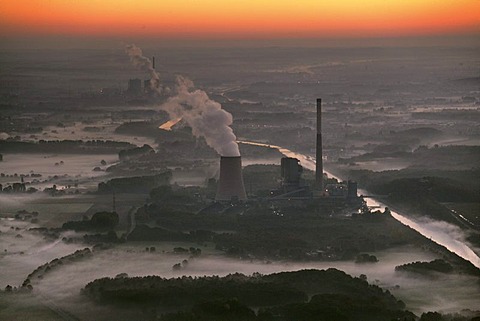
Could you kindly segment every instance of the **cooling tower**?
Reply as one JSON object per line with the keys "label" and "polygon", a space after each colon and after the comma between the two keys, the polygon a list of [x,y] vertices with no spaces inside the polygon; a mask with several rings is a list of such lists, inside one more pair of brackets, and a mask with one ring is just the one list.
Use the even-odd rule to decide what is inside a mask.
{"label": "cooling tower", "polygon": [[217,192],[215,200],[219,201],[246,200],[246,194],[242,175],[242,171],[241,156],[222,156],[220,162],[220,175],[219,179]]}

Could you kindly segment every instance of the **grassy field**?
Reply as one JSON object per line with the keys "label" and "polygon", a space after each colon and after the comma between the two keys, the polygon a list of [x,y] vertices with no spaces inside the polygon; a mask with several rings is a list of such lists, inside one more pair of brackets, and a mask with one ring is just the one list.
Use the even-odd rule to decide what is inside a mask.
{"label": "grassy field", "polygon": [[22,294],[20,295],[16,294],[0,293],[0,320],[19,321],[36,321],[40,320],[45,321],[55,321],[66,320],[62,316],[53,309],[41,302],[39,298],[28,294]]}

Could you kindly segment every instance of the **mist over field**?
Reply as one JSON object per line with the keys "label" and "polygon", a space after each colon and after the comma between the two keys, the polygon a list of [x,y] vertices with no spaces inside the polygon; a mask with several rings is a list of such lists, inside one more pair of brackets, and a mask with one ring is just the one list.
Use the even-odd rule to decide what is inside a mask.
{"label": "mist over field", "polygon": [[[208,247],[201,247],[204,253],[202,257],[192,258],[187,255],[173,253],[173,248],[190,245],[183,243],[157,243],[156,252],[149,253],[144,250],[154,243],[132,243],[105,250],[94,251],[93,256],[78,262],[68,263],[53,270],[40,279],[33,281],[35,286],[34,294],[40,295],[56,302],[60,307],[78,314],[81,318],[92,319],[90,312],[85,312],[84,300],[79,291],[88,283],[98,278],[113,277],[126,272],[130,277],[156,275],[166,278],[179,277],[183,275],[199,277],[207,275],[223,276],[237,272],[249,275],[256,273],[267,274],[283,271],[295,271],[303,269],[320,269],[337,268],[355,276],[365,274],[370,282],[388,290],[405,302],[412,311],[418,313],[435,310],[449,313],[464,309],[476,309],[478,288],[475,277],[464,275],[453,275],[435,280],[409,276],[400,272],[395,272],[395,266],[415,261],[428,261],[437,258],[430,253],[406,246],[379,252],[375,255],[380,259],[378,264],[360,264],[352,262],[317,262],[305,263],[284,261],[278,262],[269,262],[256,260],[244,261],[224,257],[220,252]],[[2,221],[1,230],[1,243],[7,246],[9,252],[2,254],[2,265],[7,273],[2,273],[0,284],[3,288],[7,284],[20,284],[25,276],[44,262],[67,255],[82,247],[78,244],[66,245],[59,240],[49,242],[41,239],[35,234],[25,230],[26,225],[8,221]],[[188,259],[188,265],[180,271],[171,270],[173,265]],[[9,231],[12,226],[20,230]],[[18,239],[14,234],[23,236]],[[70,235],[66,233],[61,237]]]}
{"label": "mist over field", "polygon": [[[385,45],[331,46],[309,43],[297,47],[290,44],[252,45],[244,41],[236,44],[172,45],[161,41],[140,41],[134,46],[120,42],[116,45],[75,48],[16,49],[0,50],[0,271],[0,307],[8,306],[0,316],[7,318],[19,311],[41,311],[46,319],[107,320],[120,317],[130,321],[135,311],[143,310],[145,320],[164,318],[132,304],[132,309],[95,302],[81,291],[94,279],[156,275],[167,278],[260,273],[335,268],[376,285],[405,303],[404,309],[413,312],[417,321],[425,312],[458,313],[467,309],[478,315],[480,251],[479,231],[480,89],[479,43],[474,41],[455,46]],[[242,183],[248,200],[240,203],[237,196],[223,203],[216,200],[220,171],[220,156],[240,156],[243,168]],[[317,116],[315,102],[321,97],[324,177],[321,191],[315,176]],[[298,158],[301,168],[298,180],[291,183],[283,164],[283,156]],[[453,270],[446,272],[427,267],[408,266],[406,272],[395,268],[419,261],[426,263],[441,259]],[[347,189],[347,181],[357,181],[359,190],[352,203],[345,202],[345,195],[333,193]],[[361,262],[362,254],[374,256],[377,261]],[[177,312],[174,307],[158,309],[163,313]],[[26,295],[17,303],[15,295]]]}

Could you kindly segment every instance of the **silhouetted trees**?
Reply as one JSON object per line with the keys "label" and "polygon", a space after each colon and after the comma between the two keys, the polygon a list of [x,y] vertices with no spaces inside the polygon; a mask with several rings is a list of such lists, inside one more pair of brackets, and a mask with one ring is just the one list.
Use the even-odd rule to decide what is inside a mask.
{"label": "silhouetted trees", "polygon": [[173,173],[169,171],[165,171],[165,172],[158,174],[150,176],[139,176],[131,177],[115,178],[110,180],[106,182],[102,182],[98,184],[98,192],[103,194],[104,193],[111,193],[114,191],[117,193],[147,193],[154,188],[163,185],[168,185]]}
{"label": "silhouetted trees", "polygon": [[[180,278],[166,279],[156,276],[128,278],[104,278],[93,281],[84,288],[83,293],[97,302],[126,305],[131,307],[164,306],[180,309],[194,307],[189,310],[164,315],[161,320],[303,320],[358,320],[362,321],[405,320],[414,320],[414,314],[404,310],[405,305],[388,292],[361,279],[352,277],[341,271],[334,269],[326,270],[305,270],[293,272],[284,272],[267,275],[256,274],[252,276],[247,276],[237,273],[221,277],[216,276],[204,277],[190,277],[184,276]],[[257,314],[253,313],[252,307],[262,307]]]}
{"label": "silhouetted trees", "polygon": [[78,231],[88,231],[90,230],[105,231],[113,229],[119,222],[119,217],[116,212],[112,212],[102,211],[103,212],[98,212],[93,215],[90,220],[76,221],[71,221],[67,222],[62,225],[62,229],[66,229]]}
{"label": "silhouetted trees", "polygon": [[433,272],[446,273],[450,273],[454,271],[453,266],[447,262],[441,259],[437,259],[430,262],[421,262],[419,261],[411,263],[400,265],[395,267],[395,270],[398,271],[412,272],[424,274]]}

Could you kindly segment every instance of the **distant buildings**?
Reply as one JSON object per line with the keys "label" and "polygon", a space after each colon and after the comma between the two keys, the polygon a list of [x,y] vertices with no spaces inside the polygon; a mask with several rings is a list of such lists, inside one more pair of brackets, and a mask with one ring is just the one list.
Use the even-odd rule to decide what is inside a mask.
{"label": "distant buildings", "polygon": [[283,157],[281,160],[281,173],[282,181],[281,190],[282,194],[286,194],[290,195],[294,194],[298,196],[308,194],[308,188],[305,184],[300,175],[303,173],[303,167],[299,164],[299,160],[295,158]]}
{"label": "distant buildings", "polygon": [[126,93],[127,96],[132,97],[138,98],[141,97],[150,96],[154,94],[156,92],[155,87],[157,87],[160,85],[150,79],[143,80],[136,78],[132,79],[129,79],[128,83],[128,87]]}
{"label": "distant buildings", "polygon": [[142,82],[141,79],[136,78],[134,79],[129,79],[128,83],[127,94],[128,95],[135,96],[139,96],[143,94]]}

